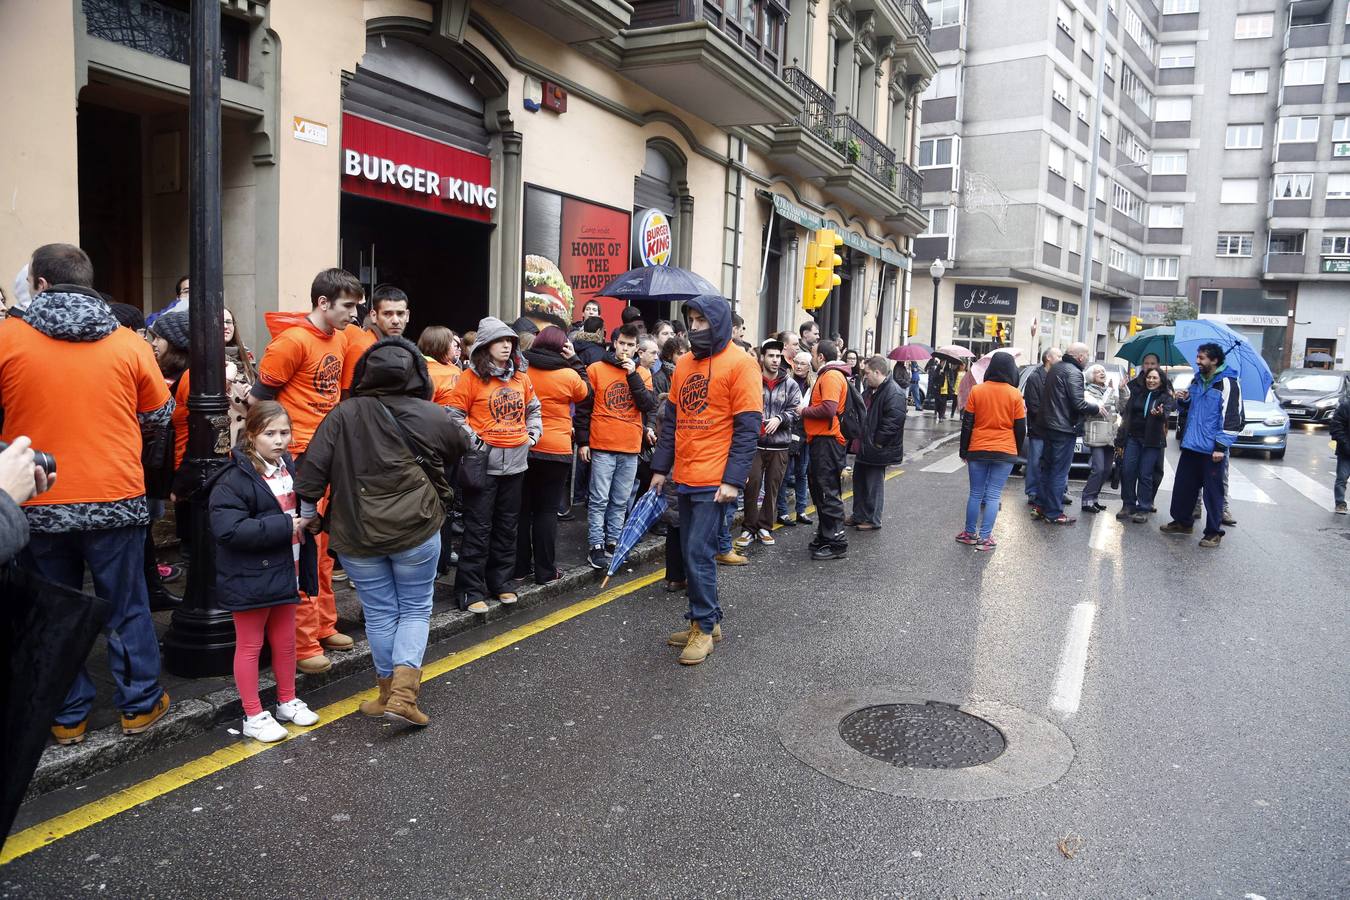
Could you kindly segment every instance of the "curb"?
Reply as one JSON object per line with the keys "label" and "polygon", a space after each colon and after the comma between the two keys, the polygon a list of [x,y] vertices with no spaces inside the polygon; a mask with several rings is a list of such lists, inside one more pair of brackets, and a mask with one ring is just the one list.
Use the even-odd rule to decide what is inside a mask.
{"label": "curb", "polygon": [[[83,743],[69,746],[51,745],[45,749],[23,799],[28,800],[46,794],[201,735],[230,720],[242,718],[242,705],[232,685],[199,698],[174,702],[167,714],[148,731],[138,736],[124,736],[117,724],[90,732]],[[568,571],[558,580],[542,586],[530,584],[518,589],[518,602],[509,608],[491,600],[488,612],[481,615],[455,609],[431,614],[428,646],[486,624],[498,621],[541,605],[567,592],[598,585],[596,571],[584,566]],[[362,639],[349,651],[332,654],[333,667],[321,674],[297,674],[296,683],[299,694],[342,678],[373,670],[368,642]],[[633,568],[664,557],[664,538],[656,537],[641,541],[630,553],[626,565]],[[958,432],[930,442],[907,456],[907,462],[924,456],[960,437]],[[275,681],[269,669],[263,671],[259,684],[265,707],[275,695]],[[451,602],[451,586],[438,579],[434,601]]]}

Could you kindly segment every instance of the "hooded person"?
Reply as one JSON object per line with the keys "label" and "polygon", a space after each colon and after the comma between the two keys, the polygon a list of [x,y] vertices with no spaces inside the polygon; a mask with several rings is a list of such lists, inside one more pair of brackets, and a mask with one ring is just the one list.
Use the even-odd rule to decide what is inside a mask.
{"label": "hooded person", "polygon": [[380,697],[361,706],[366,716],[387,716],[424,726],[429,718],[416,706],[440,548],[440,530],[452,493],[443,471],[461,455],[468,443],[461,431],[432,400],[433,388],[424,357],[412,343],[401,337],[386,337],[373,344],[356,363],[351,394],[323,419],[311,439],[298,471],[295,489],[301,501],[301,521],[307,526],[317,522],[317,502],[332,487],[330,503],[323,521],[330,542],[362,603]]}
{"label": "hooded person", "polygon": [[462,430],[470,448],[461,471],[465,529],[453,590],[460,609],[486,614],[489,594],[507,606],[516,602],[518,596],[507,588],[515,569],[516,542],[522,492],[530,449],[541,440],[543,424],[541,407],[518,351],[518,336],[508,325],[493,316],[481,319],[471,354],[471,362],[449,397],[448,408],[451,420]]}
{"label": "hooded person", "polygon": [[604,333],[604,320],[599,317],[591,317],[583,321],[581,330],[572,334],[572,342],[577,355],[583,364],[587,366],[604,358],[608,341]]}
{"label": "hooded person", "polygon": [[967,463],[970,488],[966,508],[965,526],[955,539],[982,551],[993,551],[997,545],[991,534],[1000,507],[1002,490],[1015,462],[1020,455],[1026,438],[1026,405],[1017,387],[1018,371],[1015,359],[1010,353],[995,353],[991,359],[983,381],[972,388],[962,415],[960,455]]}
{"label": "hooded person", "polygon": [[700,295],[683,304],[683,314],[688,326],[691,352],[681,357],[672,376],[670,402],[662,419],[660,436],[653,454],[651,490],[662,490],[667,477],[673,480],[678,497],[681,549],[688,581],[688,627],[669,636],[669,645],[683,647],[679,661],[687,666],[703,662],[721,636],[722,611],[718,600],[716,562],[718,535],[728,503],[733,505],[748,477],[763,419],[763,398],[760,366],[731,343],[732,313],[728,301],[717,295]]}

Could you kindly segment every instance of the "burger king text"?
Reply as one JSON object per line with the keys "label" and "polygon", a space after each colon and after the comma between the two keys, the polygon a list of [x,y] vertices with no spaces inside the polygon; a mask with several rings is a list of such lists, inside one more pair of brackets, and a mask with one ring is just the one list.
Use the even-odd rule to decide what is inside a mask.
{"label": "burger king text", "polygon": [[344,175],[387,184],[472,206],[495,209],[498,197],[495,188],[457,178],[441,176],[435,172],[349,149],[344,152]]}

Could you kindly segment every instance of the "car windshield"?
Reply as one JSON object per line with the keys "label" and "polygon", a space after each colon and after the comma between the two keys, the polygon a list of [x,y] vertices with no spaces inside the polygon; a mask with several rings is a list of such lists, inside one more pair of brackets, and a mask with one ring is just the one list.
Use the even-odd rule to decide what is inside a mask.
{"label": "car windshield", "polygon": [[1287,371],[1282,373],[1279,379],[1280,386],[1289,390],[1309,391],[1320,393],[1332,393],[1341,389],[1343,376],[1332,374],[1314,374],[1292,371]]}

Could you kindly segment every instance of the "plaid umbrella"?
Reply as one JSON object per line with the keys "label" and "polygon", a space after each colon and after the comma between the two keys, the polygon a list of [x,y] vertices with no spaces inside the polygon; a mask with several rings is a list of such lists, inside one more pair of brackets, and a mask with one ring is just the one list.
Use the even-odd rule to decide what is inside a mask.
{"label": "plaid umbrella", "polygon": [[617,572],[632,549],[666,509],[667,502],[662,490],[649,490],[635,504],[616,543],[609,567],[601,586],[603,590],[610,578]]}

